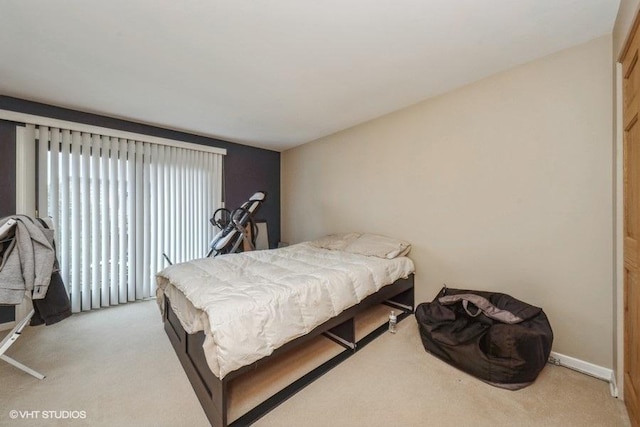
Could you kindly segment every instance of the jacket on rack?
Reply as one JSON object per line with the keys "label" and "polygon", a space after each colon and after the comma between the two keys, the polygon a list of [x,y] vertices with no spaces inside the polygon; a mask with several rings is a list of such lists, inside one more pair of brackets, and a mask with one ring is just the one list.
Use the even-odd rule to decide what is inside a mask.
{"label": "jacket on rack", "polygon": [[54,232],[52,227],[46,228],[39,221],[35,221],[26,215],[15,215],[0,219],[0,227],[11,219],[16,221],[8,237],[0,246],[0,304],[16,305],[21,303],[26,293],[34,300],[43,299],[46,295],[54,270],[55,260],[55,250],[53,244],[53,238]]}
{"label": "jacket on rack", "polygon": [[[71,316],[72,312],[68,294],[63,282],[59,269],[58,259],[54,259],[53,273],[44,298],[33,300],[34,314],[30,321],[30,325],[33,326],[44,324],[51,325]],[[49,218],[43,219],[38,217],[37,221],[39,221],[44,229],[50,231],[47,235],[55,253],[54,231],[52,227],[52,223]]]}

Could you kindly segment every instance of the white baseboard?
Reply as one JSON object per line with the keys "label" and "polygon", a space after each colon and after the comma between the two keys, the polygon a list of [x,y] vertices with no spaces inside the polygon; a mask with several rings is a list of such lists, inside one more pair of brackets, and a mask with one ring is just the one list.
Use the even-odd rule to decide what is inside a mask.
{"label": "white baseboard", "polygon": [[11,321],[11,322],[0,323],[0,331],[9,330],[13,329],[15,326],[15,321]]}
{"label": "white baseboard", "polygon": [[616,372],[612,371],[610,380],[609,381],[611,395],[616,398],[620,397],[617,385],[615,373]]}
{"label": "white baseboard", "polygon": [[554,352],[550,352],[550,363],[556,364],[568,368],[591,376],[609,383],[611,395],[617,398],[618,396],[618,391],[615,378],[615,372],[611,369],[602,367],[579,359]]}

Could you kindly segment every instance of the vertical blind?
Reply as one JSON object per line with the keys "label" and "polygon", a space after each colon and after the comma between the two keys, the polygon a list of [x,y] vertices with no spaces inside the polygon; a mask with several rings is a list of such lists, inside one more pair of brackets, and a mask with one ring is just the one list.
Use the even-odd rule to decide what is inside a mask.
{"label": "vertical blind", "polygon": [[58,253],[61,275],[66,285],[74,313],[155,296],[155,273],[165,267],[164,252],[175,262],[203,257],[215,231],[208,221],[214,211],[222,206],[222,153],[133,140],[72,130],[26,124],[25,139],[38,145],[38,210],[40,216],[49,215],[57,228]]}

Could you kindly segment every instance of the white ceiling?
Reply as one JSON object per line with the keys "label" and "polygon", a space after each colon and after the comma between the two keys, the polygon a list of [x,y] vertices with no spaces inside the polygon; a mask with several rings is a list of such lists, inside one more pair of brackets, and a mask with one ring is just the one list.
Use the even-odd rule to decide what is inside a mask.
{"label": "white ceiling", "polygon": [[361,123],[519,64],[611,32],[620,0],[191,0],[93,0],[22,0],[4,1],[0,7],[0,94],[181,130],[280,151]]}

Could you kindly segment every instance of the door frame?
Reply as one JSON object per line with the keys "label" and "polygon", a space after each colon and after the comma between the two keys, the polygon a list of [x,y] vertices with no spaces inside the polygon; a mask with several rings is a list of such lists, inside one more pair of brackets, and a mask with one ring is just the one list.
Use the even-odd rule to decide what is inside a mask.
{"label": "door frame", "polygon": [[616,99],[615,104],[616,115],[614,124],[615,140],[615,163],[614,190],[615,197],[614,204],[615,217],[614,225],[615,229],[614,266],[614,281],[615,285],[614,294],[614,325],[616,325],[614,333],[614,359],[618,397],[624,400],[624,389],[623,385],[624,375],[624,159],[623,155],[624,151],[623,99],[623,79],[621,62],[616,62],[614,66]]}
{"label": "door frame", "polygon": [[628,51],[633,35],[640,32],[640,8],[635,11],[632,23],[624,37],[624,41],[619,52],[613,52],[614,58],[614,80],[613,84],[614,102],[614,119],[613,123],[614,153],[614,218],[614,311],[615,315],[614,322],[615,327],[614,334],[614,368],[618,392],[618,397],[624,399],[625,355],[625,324],[624,305],[625,299],[624,246],[624,204],[625,200],[624,189],[624,96],[622,60]]}
{"label": "door frame", "polygon": [[623,385],[624,375],[624,175],[623,140],[624,136],[623,113],[623,85],[622,64],[619,60],[614,63],[614,91],[615,95],[614,106],[614,157],[615,161],[614,168],[614,198],[613,202],[614,218],[614,246],[613,250],[614,264],[614,292],[613,299],[614,305],[613,310],[615,318],[613,319],[615,327],[614,334],[614,368],[616,384],[615,385],[616,397],[624,399],[624,389]]}

